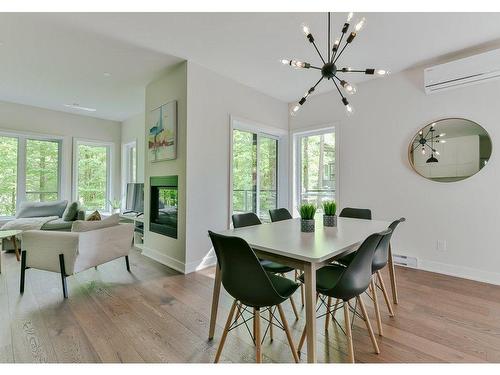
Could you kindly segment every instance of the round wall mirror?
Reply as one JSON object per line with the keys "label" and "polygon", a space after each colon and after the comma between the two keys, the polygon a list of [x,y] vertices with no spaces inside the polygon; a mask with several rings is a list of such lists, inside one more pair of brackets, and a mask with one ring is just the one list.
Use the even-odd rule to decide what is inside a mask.
{"label": "round wall mirror", "polygon": [[414,137],[409,146],[409,161],[414,170],[423,177],[438,182],[453,182],[465,179],[477,173],[487,164],[492,152],[492,144],[490,136],[485,129],[475,122],[466,119],[456,118],[449,118],[436,121],[422,128]]}

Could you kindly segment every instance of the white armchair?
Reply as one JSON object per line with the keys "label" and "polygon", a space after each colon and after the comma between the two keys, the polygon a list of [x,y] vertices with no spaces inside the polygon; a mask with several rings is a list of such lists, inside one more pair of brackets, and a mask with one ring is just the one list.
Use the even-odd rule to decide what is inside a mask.
{"label": "white armchair", "polygon": [[121,257],[125,257],[127,270],[130,271],[128,255],[132,246],[134,224],[120,224],[111,227],[83,232],[67,232],[32,230],[23,232],[23,248],[21,260],[21,269],[20,292],[24,293],[25,270],[31,268],[61,273],[64,298],[67,298],[66,277]]}

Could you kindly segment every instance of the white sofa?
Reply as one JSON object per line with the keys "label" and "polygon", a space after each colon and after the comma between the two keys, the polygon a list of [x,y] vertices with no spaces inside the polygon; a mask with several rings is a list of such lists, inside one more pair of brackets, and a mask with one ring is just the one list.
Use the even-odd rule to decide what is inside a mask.
{"label": "white sofa", "polygon": [[67,298],[66,277],[121,257],[125,257],[127,270],[130,271],[128,255],[132,246],[134,224],[119,224],[113,226],[94,230],[78,232],[64,232],[33,230],[23,232],[23,246],[21,262],[21,269],[20,292],[24,293],[25,270],[31,268],[61,273],[64,298]]}

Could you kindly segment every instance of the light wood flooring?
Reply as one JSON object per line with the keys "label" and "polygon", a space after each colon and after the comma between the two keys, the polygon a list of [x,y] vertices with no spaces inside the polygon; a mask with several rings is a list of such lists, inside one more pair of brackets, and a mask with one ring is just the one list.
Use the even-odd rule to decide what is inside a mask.
{"label": "light wood flooring", "polygon": [[[33,270],[27,270],[26,291],[22,297],[19,293],[19,264],[12,253],[2,253],[2,272],[0,276],[0,362],[212,362],[232,300],[226,293],[222,294],[216,335],[212,342],[207,339],[214,268],[187,275],[182,275],[135,252],[130,256],[132,273],[126,271],[124,258],[68,278],[69,299],[63,301],[59,274]],[[432,273],[398,267],[396,271],[399,288],[400,302],[395,308],[396,317],[389,318],[385,305],[381,305],[384,337],[378,337],[381,354],[375,354],[362,321],[355,320],[353,334],[356,362],[500,362],[500,287]],[[325,331],[323,318],[318,321],[318,361],[323,362],[344,362],[346,358],[346,341],[340,330],[331,325],[329,331]],[[245,327],[230,332],[220,362],[254,362],[254,347]],[[265,362],[293,362],[284,333],[274,328],[274,341],[264,340],[263,353]],[[295,322],[289,302],[285,302],[284,307],[296,344],[303,329],[305,312],[300,310],[301,318]],[[371,301],[365,296],[366,303],[375,329],[374,312]],[[294,299],[300,307],[300,292]],[[338,313],[338,318],[341,322],[343,314]],[[300,358],[305,362],[305,354]],[[381,294],[378,300],[383,303]]]}

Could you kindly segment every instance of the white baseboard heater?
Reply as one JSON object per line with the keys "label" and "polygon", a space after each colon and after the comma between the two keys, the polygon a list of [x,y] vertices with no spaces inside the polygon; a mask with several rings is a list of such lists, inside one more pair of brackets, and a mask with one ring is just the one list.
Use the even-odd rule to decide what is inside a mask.
{"label": "white baseboard heater", "polygon": [[394,254],[393,256],[393,260],[394,264],[413,268],[418,268],[417,265],[418,265],[416,257],[411,257],[403,255]]}

